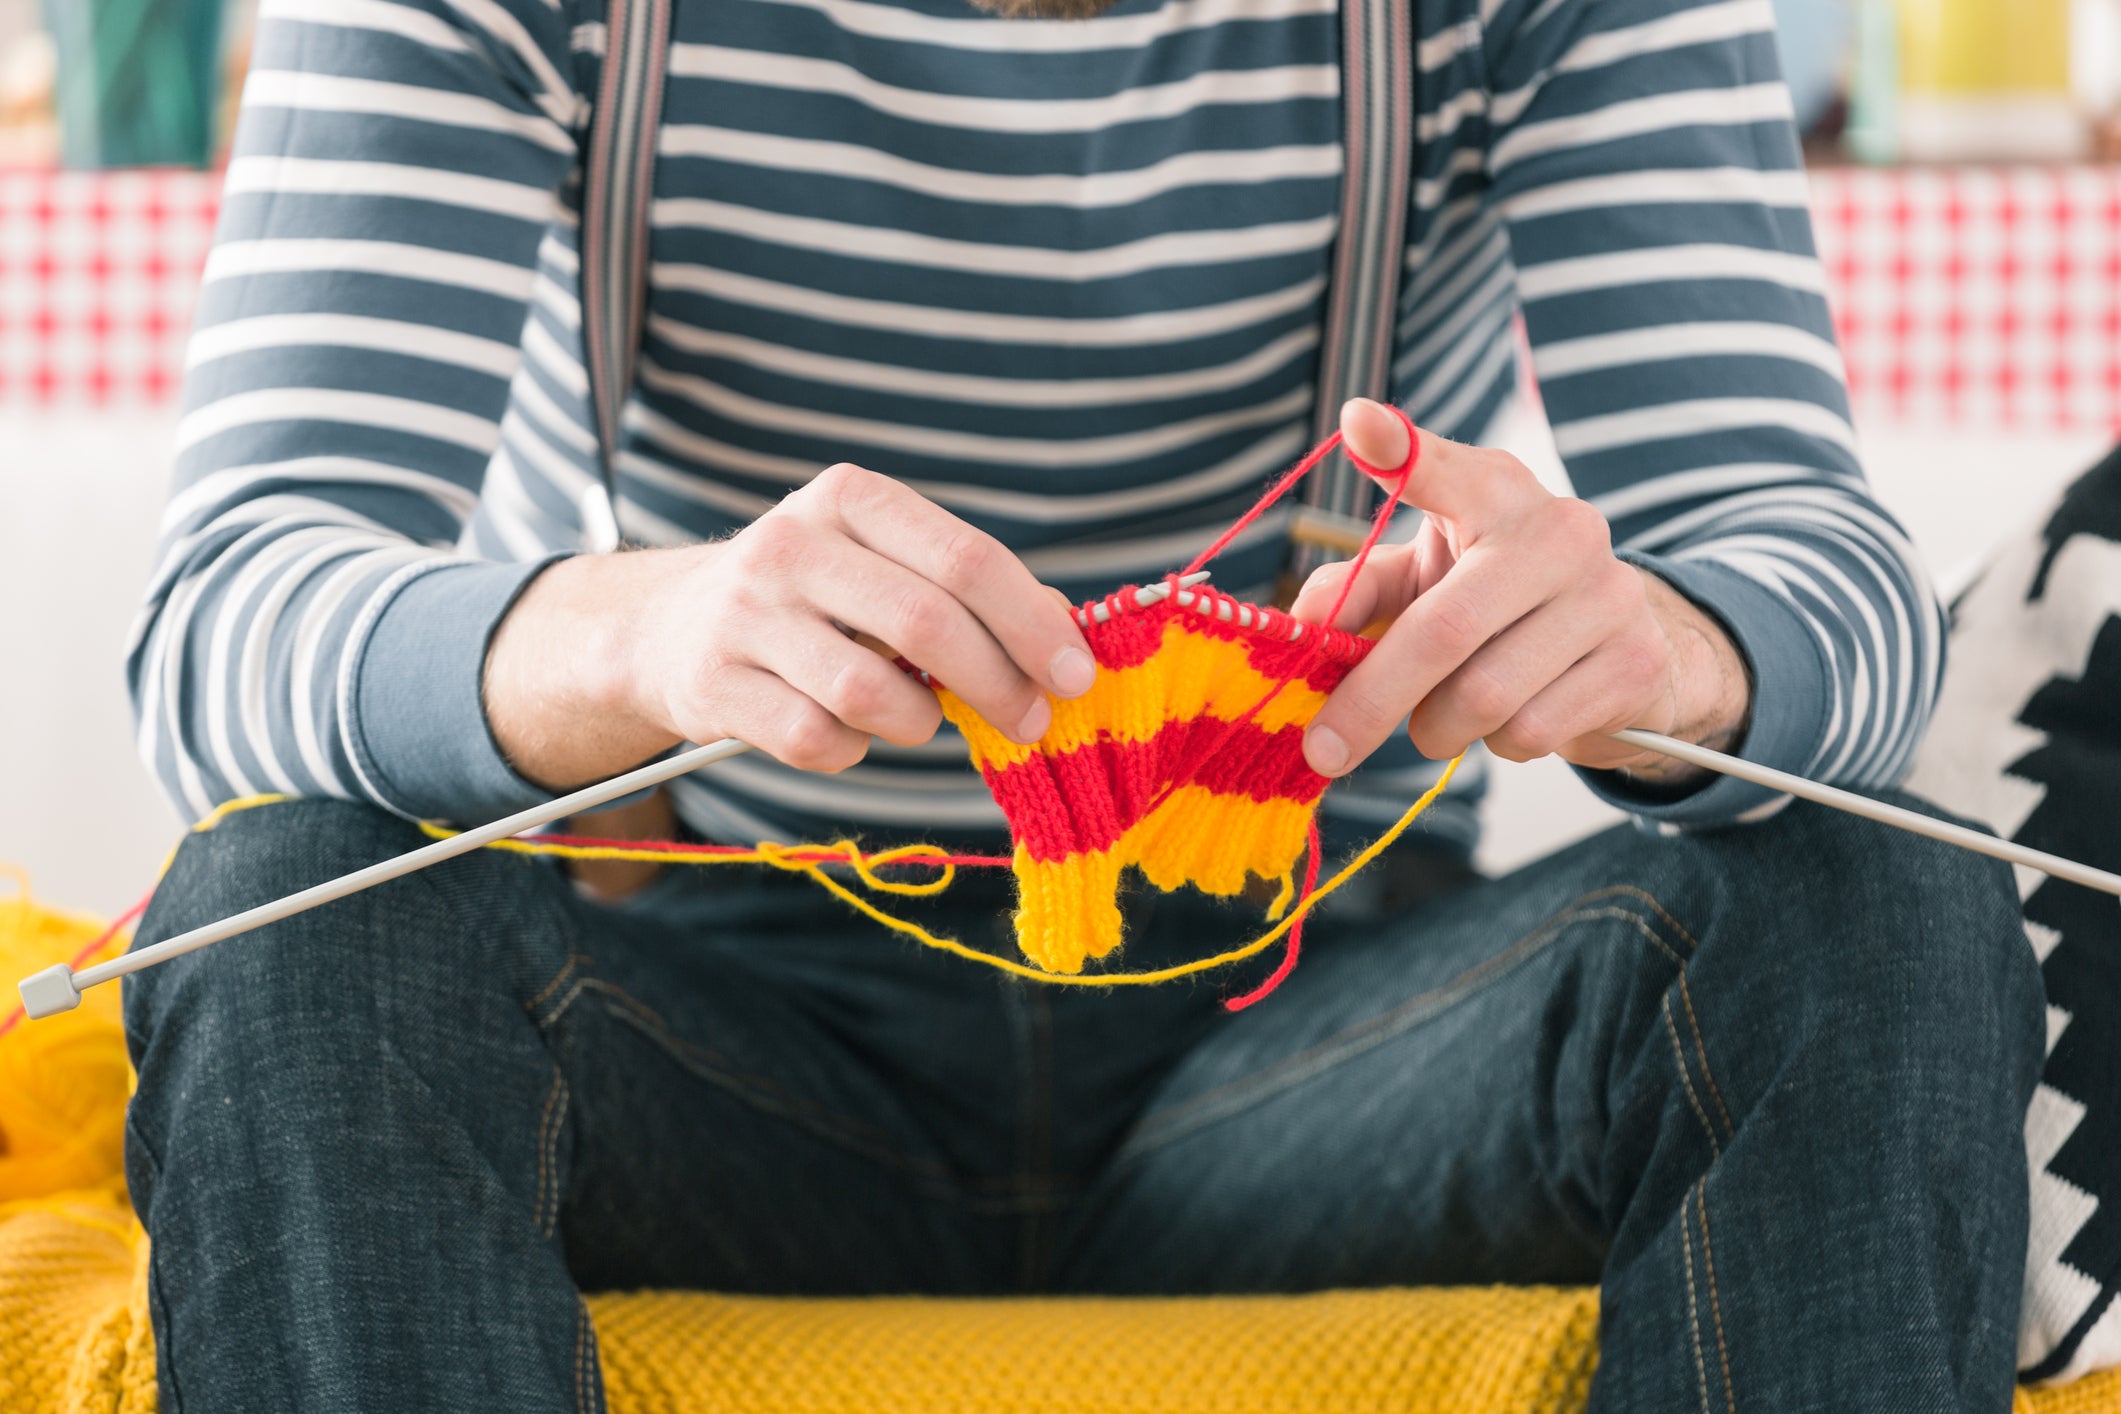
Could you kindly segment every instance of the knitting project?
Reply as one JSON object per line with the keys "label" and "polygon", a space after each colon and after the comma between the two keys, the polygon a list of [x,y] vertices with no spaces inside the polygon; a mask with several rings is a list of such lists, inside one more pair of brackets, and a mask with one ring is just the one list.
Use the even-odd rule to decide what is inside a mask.
{"label": "knitting project", "polygon": [[998,732],[946,688],[937,688],[945,714],[967,738],[971,757],[1007,820],[1015,845],[1012,867],[1020,890],[1015,932],[1023,954],[1048,971],[1071,974],[1120,945],[1122,928],[1117,896],[1123,870],[1132,864],[1156,888],[1172,892],[1187,883],[1211,895],[1236,896],[1253,875],[1282,885],[1270,918],[1278,918],[1296,894],[1295,871],[1328,780],[1309,768],[1301,751],[1304,729],[1349,669],[1369,652],[1371,642],[1342,631],[1303,625],[1278,610],[1256,608],[1204,589],[1180,590],[1141,608],[1130,586],[1103,602],[1110,616],[1100,623],[1087,606],[1076,614],[1100,671],[1088,694],[1055,704],[1052,726],[1036,744],[1022,746]]}
{"label": "knitting project", "polygon": [[[1302,752],[1303,733],[1334,688],[1369,653],[1372,642],[1332,626],[1414,470],[1421,443],[1412,422],[1395,408],[1410,441],[1405,463],[1388,473],[1349,457],[1390,489],[1320,626],[1180,582],[1212,559],[1342,442],[1337,432],[1313,450],[1165,587],[1165,597],[1143,606],[1131,586],[1075,612],[1100,672],[1085,696],[1055,705],[1052,723],[1039,741],[1026,747],[1001,734],[941,684],[936,691],[1011,828],[1019,898],[1015,932],[1023,954],[1049,972],[1071,976],[1118,947],[1123,937],[1117,893],[1129,865],[1165,892],[1190,884],[1211,895],[1236,896],[1253,876],[1281,884],[1269,921],[1296,902],[1285,960],[1263,985],[1230,1005],[1249,1006],[1285,979],[1300,951],[1302,917],[1313,907],[1320,851],[1314,815],[1329,780],[1310,769]],[[1434,791],[1327,887],[1329,891],[1369,860],[1433,798]],[[1294,870],[1308,843],[1310,856],[1300,890]]]}

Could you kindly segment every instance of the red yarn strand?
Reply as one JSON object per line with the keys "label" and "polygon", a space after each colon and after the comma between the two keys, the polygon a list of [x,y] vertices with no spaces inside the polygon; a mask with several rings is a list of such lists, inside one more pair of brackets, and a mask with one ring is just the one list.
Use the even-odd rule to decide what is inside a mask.
{"label": "red yarn strand", "polygon": [[[1291,975],[1300,957],[1303,931],[1309,914],[1300,914],[1288,934],[1283,958],[1272,974],[1250,992],[1223,1002],[1224,1010],[1234,1013],[1247,1009],[1270,995]],[[1293,906],[1300,909],[1315,891],[1321,863],[1322,844],[1314,816],[1307,826],[1307,861],[1304,882]]]}

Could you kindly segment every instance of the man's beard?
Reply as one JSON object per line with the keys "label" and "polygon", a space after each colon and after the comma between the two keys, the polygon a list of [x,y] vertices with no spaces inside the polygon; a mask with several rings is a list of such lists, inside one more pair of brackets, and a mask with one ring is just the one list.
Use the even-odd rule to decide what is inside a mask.
{"label": "man's beard", "polygon": [[966,0],[975,8],[998,17],[1010,19],[1087,19],[1102,15],[1116,4],[1118,0]]}

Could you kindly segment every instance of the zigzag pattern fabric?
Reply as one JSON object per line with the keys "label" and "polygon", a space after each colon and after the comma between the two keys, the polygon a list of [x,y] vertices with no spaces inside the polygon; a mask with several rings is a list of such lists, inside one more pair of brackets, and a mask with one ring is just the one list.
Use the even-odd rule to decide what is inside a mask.
{"label": "zigzag pattern fabric", "polygon": [[1087,605],[1077,615],[1100,670],[1092,690],[1076,700],[1055,703],[1053,725],[1035,745],[1013,743],[940,686],[944,712],[967,738],[971,757],[1011,826],[1019,894],[1016,933],[1023,954],[1050,972],[1075,973],[1121,944],[1122,924],[1116,895],[1129,865],[1165,892],[1189,884],[1212,895],[1236,896],[1254,876],[1283,885],[1275,917],[1295,895],[1295,873],[1328,780],[1310,769],[1302,753],[1303,731],[1348,670],[1368,653],[1371,641],[1201,589],[1176,591],[1163,601],[1140,608],[1130,587],[1104,601],[1104,622]]}

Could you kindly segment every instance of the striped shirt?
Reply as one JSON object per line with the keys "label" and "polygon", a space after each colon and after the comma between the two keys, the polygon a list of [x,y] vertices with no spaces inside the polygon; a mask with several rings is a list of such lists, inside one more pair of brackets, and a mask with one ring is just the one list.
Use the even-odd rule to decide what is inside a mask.
{"label": "striped shirt", "polygon": [[[1002,539],[1043,579],[1079,598],[1168,573],[1305,445],[1342,171],[1336,0],[1123,0],[1092,21],[997,20],[954,0],[678,0],[654,192],[646,333],[618,456],[619,521],[628,540],[658,546],[729,534],[836,460],[884,471]],[[129,664],[141,752],[187,816],[260,790],[358,797],[407,815],[478,821],[546,798],[500,756],[478,699],[489,633],[538,566],[581,542],[578,497],[596,473],[576,292],[580,145],[603,51],[602,0],[266,0],[190,356],[174,490]],[[1728,625],[1757,682],[1746,756],[1841,783],[1896,779],[1926,722],[1941,664],[1940,614],[1910,546],[1863,485],[1766,0],[1414,0],[1417,142],[1390,395],[1429,429],[1476,441],[1514,387],[1512,321],[1521,311],[1554,435],[1576,490],[1606,514],[1621,552],[1668,578]],[[710,837],[792,839],[832,830],[965,837],[1000,821],[953,737],[824,777],[740,757],[676,788],[687,821]],[[1403,744],[1327,798],[1351,827],[1396,816],[1432,770]],[[1683,822],[1735,819],[1768,799],[1732,780],[1656,804],[1592,783],[1640,815]],[[1216,566],[1226,590],[1262,593],[1286,555],[1286,519],[1268,516]],[[1436,816],[1437,839],[1471,845],[1470,793]]]}

